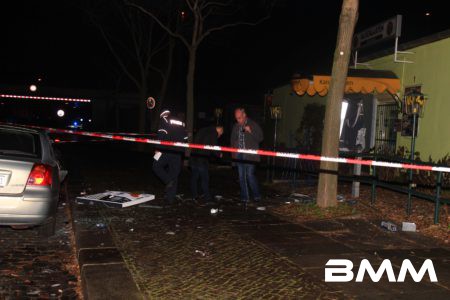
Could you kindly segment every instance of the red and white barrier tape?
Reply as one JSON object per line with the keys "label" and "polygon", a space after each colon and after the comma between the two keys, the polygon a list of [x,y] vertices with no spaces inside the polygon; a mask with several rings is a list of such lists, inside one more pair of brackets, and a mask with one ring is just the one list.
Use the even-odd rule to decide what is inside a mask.
{"label": "red and white barrier tape", "polygon": [[22,95],[2,94],[0,94],[0,98],[5,98],[20,99],[39,100],[61,101],[68,102],[85,102],[89,103],[92,101],[89,99],[74,98],[54,97],[32,96]]}
{"label": "red and white barrier tape", "polygon": [[60,129],[26,125],[19,125],[21,126],[42,129],[52,133],[62,133],[93,137],[102,138],[113,140],[125,141],[150,144],[177,147],[215,151],[250,154],[254,155],[291,158],[297,159],[319,161],[324,161],[349,164],[386,167],[390,168],[407,169],[427,171],[433,171],[450,173],[450,167],[446,167],[422,165],[400,163],[381,161],[358,159],[329,157],[316,155],[280,152],[263,150],[243,149],[228,147],[207,145],[187,143],[176,142],[156,140],[146,138],[125,136],[110,134],[106,134],[94,132],[88,132]]}
{"label": "red and white barrier tape", "polygon": [[111,135],[117,135],[134,136],[155,136],[158,134],[152,133],[135,133],[123,132],[113,133],[107,132],[103,132],[104,134]]}

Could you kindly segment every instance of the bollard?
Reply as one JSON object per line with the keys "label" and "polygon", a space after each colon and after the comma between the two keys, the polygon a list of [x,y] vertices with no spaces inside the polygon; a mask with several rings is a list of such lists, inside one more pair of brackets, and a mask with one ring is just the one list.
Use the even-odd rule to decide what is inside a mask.
{"label": "bollard", "polygon": [[436,187],[435,204],[434,220],[434,224],[438,224],[439,223],[439,219],[440,201],[441,181],[442,177],[442,172],[438,172],[437,175]]}
{"label": "bollard", "polygon": [[373,177],[372,182],[371,199],[371,204],[372,206],[375,202],[376,196],[376,187],[377,179],[376,170],[376,166],[373,166],[373,171],[372,175]]}

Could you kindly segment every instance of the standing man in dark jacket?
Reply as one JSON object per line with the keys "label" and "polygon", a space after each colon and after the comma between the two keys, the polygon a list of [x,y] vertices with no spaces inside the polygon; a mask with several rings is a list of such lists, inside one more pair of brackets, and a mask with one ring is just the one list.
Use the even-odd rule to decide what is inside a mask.
{"label": "standing man in dark jacket", "polygon": [[[178,179],[181,169],[181,161],[184,150],[183,148],[175,147],[168,147],[160,146],[155,152],[153,164],[153,172],[162,180],[165,185],[165,199],[169,205],[173,204],[177,190]],[[182,142],[187,142],[188,136],[183,122],[172,117],[169,110],[164,110],[160,115],[159,128],[157,134],[158,139],[163,141]]]}
{"label": "standing man in dark jacket", "polygon": [[[235,111],[235,118],[237,122],[234,126],[231,133],[231,146],[235,148],[244,149],[258,149],[263,139],[263,133],[261,127],[247,116],[244,108],[237,108]],[[255,175],[255,164],[260,161],[260,157],[258,155],[239,153],[233,153],[233,158],[237,160],[236,166],[237,165],[239,176],[241,200],[246,203],[250,200],[249,188],[251,191],[255,202],[259,202],[261,198],[258,182]]]}
{"label": "standing man in dark jacket", "polygon": [[[211,201],[211,197],[209,189],[209,162],[211,155],[215,154],[221,156],[223,153],[197,149],[192,151],[190,159],[190,165],[192,173],[191,176],[191,191],[194,199],[198,198],[198,188],[197,190],[199,179],[202,192],[203,201],[207,202]],[[218,125],[219,126],[212,126],[203,128],[198,131],[194,138],[194,143],[214,146],[218,145],[218,139],[223,133],[223,127]]]}

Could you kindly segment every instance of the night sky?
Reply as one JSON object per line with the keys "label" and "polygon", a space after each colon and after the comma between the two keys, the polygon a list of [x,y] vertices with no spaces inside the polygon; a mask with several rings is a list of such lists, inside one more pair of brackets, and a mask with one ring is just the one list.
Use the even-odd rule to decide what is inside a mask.
{"label": "night sky", "polygon": [[[256,27],[244,26],[218,33],[205,40],[200,49],[197,70],[197,93],[199,101],[240,102],[246,103],[259,102],[264,91],[287,82],[295,71],[305,75],[330,72],[335,43],[341,0],[320,1],[279,0],[270,20]],[[2,85],[9,84],[28,85],[40,77],[44,78],[43,85],[55,87],[106,89],[115,89],[120,71],[99,33],[89,20],[78,1],[58,1],[50,0],[34,1],[17,0],[2,4],[1,31],[0,81]],[[357,31],[398,14],[403,14],[403,42],[450,28],[450,20],[446,12],[445,1],[391,1],[381,0],[377,1],[361,0]],[[184,60],[185,50],[179,44],[175,70],[171,82],[171,90],[179,90],[172,95],[183,101],[185,67]],[[132,91],[133,85],[124,83],[118,88]]]}

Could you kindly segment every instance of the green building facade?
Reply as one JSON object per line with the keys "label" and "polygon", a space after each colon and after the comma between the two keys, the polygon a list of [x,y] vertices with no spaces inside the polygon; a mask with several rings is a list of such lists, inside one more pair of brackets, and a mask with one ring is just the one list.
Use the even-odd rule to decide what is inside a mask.
{"label": "green building facade", "polygon": [[[419,120],[415,151],[420,153],[420,158],[427,161],[429,157],[435,162],[450,153],[450,30],[409,43],[401,45],[398,50],[412,52],[412,54],[397,54],[397,60],[411,61],[411,63],[399,62],[394,61],[394,50],[390,49],[360,60],[369,66],[357,66],[361,69],[392,71],[400,81],[400,89],[398,93],[399,98],[403,97],[405,89],[418,87],[428,100],[426,102],[423,115]],[[325,105],[328,96],[308,95],[298,96],[292,89],[292,85],[288,84],[274,89],[272,104],[282,107],[282,119],[278,121],[277,136],[278,143],[290,148],[299,145],[296,139],[305,108],[309,104]],[[404,147],[409,151],[411,143],[411,136],[403,136],[399,127],[400,122],[391,122],[387,125],[379,120],[382,112],[379,105],[399,105],[392,96],[385,93],[378,95],[375,91],[374,96],[377,106],[376,136],[382,131],[398,132],[393,134],[396,148]],[[399,120],[403,117],[399,114],[392,117]],[[396,128],[382,128],[387,126]]]}
{"label": "green building facade", "polygon": [[[419,152],[422,160],[427,160],[430,156],[433,161],[436,161],[450,153],[450,32],[445,32],[420,40],[406,44],[400,49],[404,51],[412,52],[412,54],[400,54],[396,59],[412,61],[408,63],[395,62],[393,54],[385,55],[372,59],[367,60],[370,69],[386,70],[390,70],[394,72],[400,80],[401,84],[400,96],[402,97],[406,88],[418,85],[428,100],[425,105],[423,117],[418,120],[418,131],[416,141],[415,151]],[[397,133],[397,148],[402,146],[410,150],[411,137],[403,137],[401,133]]]}

